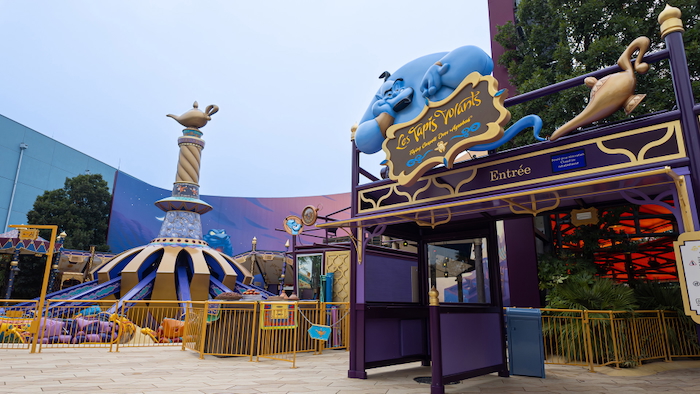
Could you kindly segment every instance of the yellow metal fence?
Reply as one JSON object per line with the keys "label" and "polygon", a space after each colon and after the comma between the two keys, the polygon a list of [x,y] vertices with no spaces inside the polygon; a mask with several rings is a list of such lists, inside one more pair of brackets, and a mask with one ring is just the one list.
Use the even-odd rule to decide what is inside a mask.
{"label": "yellow metal fence", "polygon": [[557,309],[541,309],[542,317],[545,363],[586,366],[593,372],[596,366],[632,367],[639,365],[644,361],[657,359],[670,361],[674,358],[700,356],[700,347],[694,323],[688,318],[669,311],[600,311]]}
{"label": "yellow metal fence", "polygon": [[[111,351],[132,347],[154,347],[173,346],[191,350],[203,355],[248,357],[251,361],[263,358],[287,361],[295,367],[297,352],[321,353],[325,349],[347,349],[349,337],[349,303],[291,302],[253,302],[212,300],[203,302],[91,300],[66,301],[49,299],[46,303],[42,319],[36,319],[38,303],[33,300],[0,300],[0,345],[0,349],[29,349],[36,337],[37,349],[66,347],[79,348],[107,348]],[[309,334],[313,327],[330,333],[327,340],[314,339]]]}
{"label": "yellow metal fence", "polygon": [[33,332],[37,329],[37,324],[31,325],[34,321],[32,313],[36,310],[38,301],[34,300],[0,300],[0,340],[0,348],[5,349],[29,349],[32,341]]}

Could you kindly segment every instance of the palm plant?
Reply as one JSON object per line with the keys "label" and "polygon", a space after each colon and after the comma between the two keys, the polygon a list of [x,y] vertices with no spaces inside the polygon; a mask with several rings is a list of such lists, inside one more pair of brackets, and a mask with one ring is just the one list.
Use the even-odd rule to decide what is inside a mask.
{"label": "palm plant", "polygon": [[[558,348],[571,348],[570,343],[583,343],[590,339],[590,346],[593,351],[592,357],[594,363],[605,364],[613,360],[625,366],[631,366],[636,364],[634,355],[621,350],[632,348],[628,345],[631,341],[628,324],[622,319],[615,317],[609,313],[589,313],[588,318],[588,327],[581,321],[577,319],[569,319],[566,324],[543,324],[543,333],[550,340],[554,340],[559,344]],[[569,276],[560,284],[554,287],[547,296],[548,308],[599,311],[631,311],[637,307],[632,289],[608,279],[597,278],[588,272],[583,272]],[[566,356],[572,359],[582,361],[586,360],[585,347],[580,346],[578,351],[570,352]],[[560,316],[579,316],[573,312],[559,312]],[[585,329],[590,330],[589,339],[585,338]]]}

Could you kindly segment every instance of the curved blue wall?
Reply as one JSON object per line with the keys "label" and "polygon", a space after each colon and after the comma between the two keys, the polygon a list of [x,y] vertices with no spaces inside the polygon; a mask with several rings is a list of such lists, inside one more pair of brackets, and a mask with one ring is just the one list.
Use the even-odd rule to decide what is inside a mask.
{"label": "curved blue wall", "polygon": [[[251,250],[251,239],[256,236],[258,250],[284,251],[284,243],[291,237],[286,233],[275,229],[283,229],[283,221],[287,215],[300,215],[303,208],[307,205],[323,205],[319,215],[325,215],[347,208],[350,203],[350,193],[321,196],[274,198],[257,198],[212,196],[202,195],[201,199],[213,206],[214,210],[201,216],[203,233],[213,229],[225,229],[230,236],[234,254]],[[111,251],[116,253],[148,243],[159,234],[164,212],[155,206],[153,202],[171,195],[171,190],[155,187],[122,172],[118,172],[114,189],[108,239]],[[306,244],[321,240],[302,236],[300,241]],[[304,233],[324,236],[323,230],[311,231],[305,228]],[[340,219],[349,218],[349,210],[333,217]]]}

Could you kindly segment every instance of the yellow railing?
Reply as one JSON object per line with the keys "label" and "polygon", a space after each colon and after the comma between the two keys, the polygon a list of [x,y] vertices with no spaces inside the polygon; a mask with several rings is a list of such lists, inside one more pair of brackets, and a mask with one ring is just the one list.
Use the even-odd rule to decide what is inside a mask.
{"label": "yellow railing", "polygon": [[[34,313],[37,307],[38,300],[0,300],[0,331],[0,349],[29,349],[32,339],[32,334],[37,327],[35,323],[32,327],[34,319]],[[17,305],[19,304],[28,304],[26,305]]]}
{"label": "yellow railing", "polygon": [[[259,325],[258,318],[258,302],[227,301],[215,302],[211,301],[203,303],[203,309],[202,318],[195,319],[194,329],[198,329],[195,323],[199,323],[198,348],[194,350],[200,353],[200,359],[205,355],[226,356],[247,356],[251,361],[257,348],[257,334]],[[195,315],[200,316],[195,306]]]}
{"label": "yellow railing", "polygon": [[324,303],[325,307],[321,308],[321,324],[329,325],[332,329],[328,341],[317,341],[320,347],[319,352],[322,352],[323,349],[347,349],[349,345],[350,337],[349,323],[350,319],[349,303]]}
{"label": "yellow railing", "polygon": [[592,372],[596,366],[632,367],[640,364],[644,361],[659,359],[670,361],[675,357],[700,356],[700,348],[694,322],[673,312],[653,310],[649,311],[600,311],[557,309],[542,309],[543,338],[545,357],[545,363],[587,366]]}
{"label": "yellow railing", "polygon": [[182,347],[185,334],[186,313],[188,309],[189,303],[181,303],[170,301],[128,301],[119,303],[116,314],[125,324],[123,325],[126,330],[127,337],[117,342],[115,348],[116,352],[123,347],[140,347],[169,346]]}
{"label": "yellow railing", "polygon": [[[36,301],[16,300],[0,301],[4,306],[0,308],[0,348],[29,349],[36,335],[39,352],[43,348],[74,347],[100,347],[118,351],[123,348],[176,346],[198,352],[202,358],[206,355],[247,357],[251,360],[265,358],[288,361],[295,367],[297,352],[321,353],[325,349],[347,349],[349,340],[349,303],[289,302],[252,302],[215,300],[196,302],[160,301],[80,300],[70,301],[49,299],[46,303],[41,321],[35,318],[38,305]],[[327,341],[310,338],[308,331],[313,327],[330,331]]]}

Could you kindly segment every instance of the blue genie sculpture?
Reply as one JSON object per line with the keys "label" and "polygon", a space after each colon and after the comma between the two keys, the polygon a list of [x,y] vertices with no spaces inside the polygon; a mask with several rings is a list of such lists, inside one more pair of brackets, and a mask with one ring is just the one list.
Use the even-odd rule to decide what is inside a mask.
{"label": "blue genie sculpture", "polygon": [[[386,131],[392,125],[410,121],[419,116],[429,101],[436,102],[447,98],[462,82],[470,73],[477,72],[482,75],[490,75],[493,69],[493,62],[490,56],[479,47],[467,45],[448,52],[437,53],[424,56],[407,63],[392,74],[385,72],[379,77],[385,80],[370,103],[357,128],[354,137],[357,148],[363,153],[372,154],[382,149],[382,145],[386,137]],[[507,131],[502,139],[484,148],[490,149],[502,145],[524,128],[535,127],[535,135],[538,140],[545,140],[537,135],[542,124],[532,118],[536,115],[532,115],[526,120],[515,124]]]}

